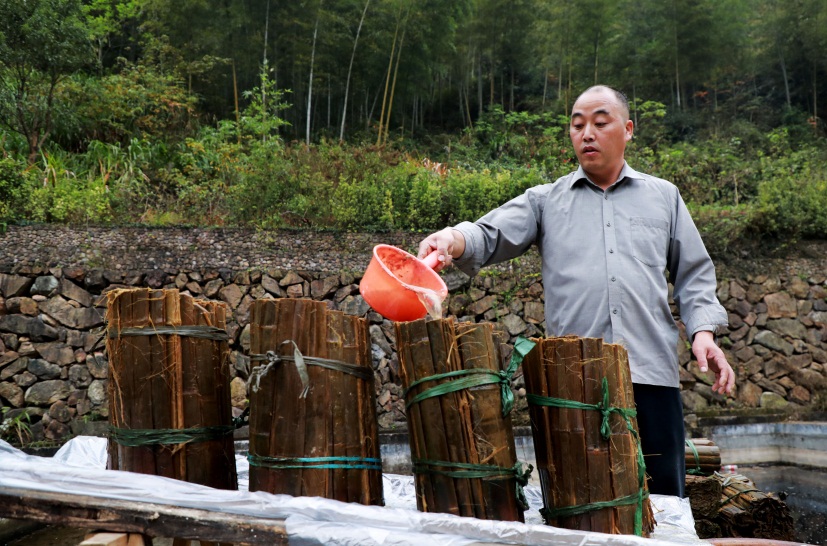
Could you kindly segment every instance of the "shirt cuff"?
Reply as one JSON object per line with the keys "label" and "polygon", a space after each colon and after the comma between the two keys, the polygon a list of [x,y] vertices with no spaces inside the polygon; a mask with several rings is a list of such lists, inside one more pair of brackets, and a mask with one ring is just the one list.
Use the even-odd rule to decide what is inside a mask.
{"label": "shirt cuff", "polygon": [[453,264],[462,271],[470,276],[476,275],[482,267],[482,263],[481,252],[479,252],[479,227],[471,222],[462,222],[451,228],[461,232],[465,240],[465,248],[463,254],[458,258],[453,259]]}
{"label": "shirt cuff", "polygon": [[716,332],[718,327],[724,327],[728,325],[728,318],[727,313],[723,306],[717,303],[702,306],[693,313],[685,322],[686,329],[691,341],[694,337],[695,333],[702,330]]}

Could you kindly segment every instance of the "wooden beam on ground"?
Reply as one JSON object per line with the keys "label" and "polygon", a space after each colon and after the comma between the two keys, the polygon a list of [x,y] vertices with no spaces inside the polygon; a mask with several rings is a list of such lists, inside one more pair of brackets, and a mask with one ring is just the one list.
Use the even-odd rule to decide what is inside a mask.
{"label": "wooden beam on ground", "polygon": [[95,532],[86,535],[84,540],[77,546],[151,546],[151,539],[145,538],[142,534],[128,533]]}
{"label": "wooden beam on ground", "polygon": [[87,535],[83,541],[78,546],[128,546],[128,539],[129,535],[126,533],[99,532]]}
{"label": "wooden beam on ground", "polygon": [[39,521],[51,525],[85,528],[124,533],[138,533],[152,537],[167,537],[248,545],[288,545],[284,520],[245,516],[201,509],[194,509],[151,503],[117,500],[88,496],[10,488],[0,490],[0,517]]}

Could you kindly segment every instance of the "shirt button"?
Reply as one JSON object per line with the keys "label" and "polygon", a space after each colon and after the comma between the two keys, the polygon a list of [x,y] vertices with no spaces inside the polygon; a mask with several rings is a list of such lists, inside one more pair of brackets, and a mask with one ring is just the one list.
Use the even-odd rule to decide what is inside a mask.
{"label": "shirt button", "polygon": [[607,227],[611,227],[611,222],[607,222]]}
{"label": "shirt button", "polygon": [[611,279],[612,282],[615,282],[616,281],[616,277],[614,276],[612,276]]}
{"label": "shirt button", "polygon": [[617,312],[617,309],[613,309],[613,314],[617,314],[618,310]]}
{"label": "shirt button", "polygon": [[609,253],[613,253],[614,251],[615,250],[611,249],[610,248]]}
{"label": "shirt button", "polygon": [[606,200],[608,199],[608,195],[605,191],[604,193],[604,199]]}

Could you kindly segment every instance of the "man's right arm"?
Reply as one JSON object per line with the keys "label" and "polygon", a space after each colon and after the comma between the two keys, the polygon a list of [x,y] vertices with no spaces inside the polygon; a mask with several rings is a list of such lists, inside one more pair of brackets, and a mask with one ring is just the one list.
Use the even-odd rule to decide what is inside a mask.
{"label": "man's right arm", "polygon": [[424,257],[434,250],[440,252],[438,271],[456,260],[455,265],[466,273],[472,276],[482,267],[501,262],[521,255],[536,241],[540,228],[543,202],[547,198],[551,185],[547,184],[532,188],[501,206],[491,211],[475,222],[462,222],[453,227],[444,229],[425,238],[419,246],[419,257]]}

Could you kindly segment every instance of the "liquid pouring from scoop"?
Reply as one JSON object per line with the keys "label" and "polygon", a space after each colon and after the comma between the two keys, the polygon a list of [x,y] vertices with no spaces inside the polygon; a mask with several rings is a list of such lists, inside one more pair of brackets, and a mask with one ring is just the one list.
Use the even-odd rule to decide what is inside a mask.
{"label": "liquid pouring from scoop", "polygon": [[441,277],[433,269],[438,263],[438,253],[434,251],[422,260],[403,250],[389,245],[378,245],[374,247],[371,261],[360,283],[360,292],[367,303],[376,311],[389,320],[400,322],[418,320],[428,315],[432,318],[442,318],[442,305],[448,293],[447,287]]}

